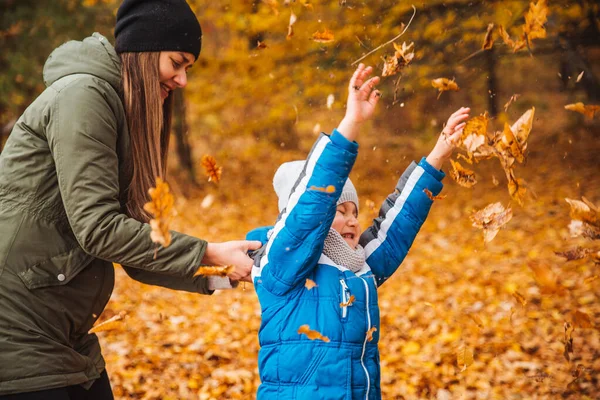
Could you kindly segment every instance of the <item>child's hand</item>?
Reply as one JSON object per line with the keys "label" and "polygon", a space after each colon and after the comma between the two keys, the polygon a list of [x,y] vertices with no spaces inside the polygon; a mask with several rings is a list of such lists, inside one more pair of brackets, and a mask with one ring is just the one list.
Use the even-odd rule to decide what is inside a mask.
{"label": "child's hand", "polygon": [[375,107],[381,95],[379,91],[374,88],[380,82],[380,77],[376,76],[366,80],[373,70],[370,66],[365,68],[364,64],[360,63],[353,75],[349,84],[349,93],[347,103],[346,115],[338,127],[338,131],[344,135],[349,140],[353,141],[356,137],[358,133],[358,126],[367,120],[373,115]]}
{"label": "child's hand", "polygon": [[451,115],[438,140],[434,148],[427,158],[428,163],[438,169],[440,170],[444,162],[450,158],[462,134],[466,121],[469,117],[470,108],[466,107],[462,107]]}

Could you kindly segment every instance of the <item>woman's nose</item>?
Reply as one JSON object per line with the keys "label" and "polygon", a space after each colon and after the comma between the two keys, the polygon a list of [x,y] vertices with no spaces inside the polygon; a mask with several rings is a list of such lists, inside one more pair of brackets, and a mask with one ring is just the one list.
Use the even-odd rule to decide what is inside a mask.
{"label": "woman's nose", "polygon": [[182,88],[186,86],[187,84],[187,74],[184,70],[183,72],[178,73],[173,79],[178,86]]}

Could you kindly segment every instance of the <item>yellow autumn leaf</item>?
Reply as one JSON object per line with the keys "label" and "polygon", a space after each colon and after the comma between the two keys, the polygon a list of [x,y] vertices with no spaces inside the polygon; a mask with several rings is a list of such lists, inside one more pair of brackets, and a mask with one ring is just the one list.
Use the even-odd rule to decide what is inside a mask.
{"label": "yellow autumn leaf", "polygon": [[208,181],[216,184],[220,181],[222,173],[222,167],[218,166],[216,161],[214,157],[209,155],[204,155],[201,160],[201,163],[204,168],[206,176],[208,176]]}
{"label": "yellow autumn leaf", "polygon": [[113,330],[122,328],[124,323],[123,322],[124,317],[126,316],[126,312],[123,311],[118,314],[103,322],[98,324],[91,328],[88,332],[89,334],[94,333],[105,331]]}
{"label": "yellow autumn leaf", "polygon": [[452,166],[452,170],[450,172],[450,176],[461,186],[468,188],[470,188],[476,184],[477,182],[474,171],[468,169],[463,167],[458,161],[450,160]]}
{"label": "yellow autumn leaf", "polygon": [[334,33],[327,29],[325,29],[321,32],[319,31],[315,32],[311,37],[311,41],[312,40],[319,43],[329,43],[334,41]]}
{"label": "yellow autumn leaf", "polygon": [[373,325],[366,333],[367,341],[372,341],[373,339],[373,335],[377,330],[378,329],[374,326]]}
{"label": "yellow autumn leaf", "polygon": [[576,103],[567,105],[566,104],[565,109],[576,112],[580,113],[591,119],[595,117],[596,113],[600,113],[600,105],[586,105],[580,101]]}
{"label": "yellow autumn leaf", "polygon": [[200,266],[195,273],[194,277],[202,275],[205,276],[220,276],[224,277],[234,272],[235,271],[235,267],[231,265],[224,266]]}
{"label": "yellow autumn leaf", "polygon": [[348,301],[340,303],[340,307],[346,307],[350,306],[354,303],[355,299],[355,296],[353,295],[351,295],[348,300]]}
{"label": "yellow autumn leaf", "polygon": [[460,89],[458,85],[455,81],[454,79],[450,80],[446,78],[439,78],[432,80],[432,86],[437,89],[439,90],[438,99],[444,91],[459,91]]}
{"label": "yellow autumn leaf", "polygon": [[462,372],[466,370],[474,361],[473,350],[469,347],[465,345],[460,345],[456,351],[457,363]]}
{"label": "yellow autumn leaf", "polygon": [[169,230],[169,226],[174,213],[173,208],[174,202],[174,198],[170,191],[168,184],[158,177],[156,177],[156,188],[150,188],[148,192],[152,200],[144,204],[144,210],[151,214],[153,218],[149,222],[151,229],[150,237],[153,242],[161,244],[165,248],[169,246],[171,242],[171,235]]}
{"label": "yellow autumn leaf", "polygon": [[307,278],[306,280],[305,287],[308,290],[310,290],[318,286],[313,280]]}
{"label": "yellow autumn leaf", "polygon": [[310,340],[321,340],[325,342],[330,342],[330,340],[328,337],[324,336],[319,332],[314,330],[311,330],[309,325],[305,324],[300,327],[297,332],[299,334],[303,334],[307,336]]}
{"label": "yellow autumn leaf", "polygon": [[487,30],[482,47],[483,50],[488,50],[492,48],[494,43],[494,40],[493,36],[494,28],[495,27],[494,23],[489,23],[491,24],[488,24]]}
{"label": "yellow autumn leaf", "polygon": [[482,229],[484,233],[484,242],[487,243],[494,239],[500,228],[510,221],[512,217],[512,210],[510,207],[504,208],[500,202],[490,204],[483,209],[472,213],[470,217],[473,226]]}

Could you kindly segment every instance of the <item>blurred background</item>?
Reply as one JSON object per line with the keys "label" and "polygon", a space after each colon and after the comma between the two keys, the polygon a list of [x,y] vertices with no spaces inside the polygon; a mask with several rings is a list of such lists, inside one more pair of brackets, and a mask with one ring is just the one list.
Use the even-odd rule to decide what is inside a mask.
{"label": "blurred background", "polygon": [[[582,199],[600,207],[600,124],[591,107],[587,116],[564,108],[567,104],[600,105],[600,5],[593,0],[517,1],[374,1],[238,0],[205,2],[189,0],[203,28],[203,50],[190,73],[188,87],[175,93],[175,117],[168,181],[176,196],[176,217],[171,228],[212,241],[240,239],[252,228],[275,223],[278,204],[270,182],[280,162],[304,158],[320,131],[331,132],[343,117],[348,81],[358,59],[376,49],[362,61],[381,75],[385,58],[395,54],[391,39],[398,45],[414,42],[414,59],[397,74],[381,79],[382,98],[375,117],[361,134],[359,158],[351,175],[360,195],[362,227],[366,228],[407,164],[428,154],[451,112],[469,105],[472,115],[490,114],[489,131],[500,131],[534,106],[535,115],[524,161],[514,172],[528,184],[522,207],[509,195],[503,170],[495,159],[471,165],[479,182],[468,190],[445,177],[444,199],[437,200],[416,242],[395,276],[380,289],[382,386],[384,399],[597,399],[600,392],[600,304],[600,239],[572,237],[570,207],[565,198]],[[117,268],[117,286],[102,320],[124,311],[128,314],[120,329],[99,333],[116,397],[142,399],[253,399],[258,383],[257,361],[260,309],[251,286],[209,296],[195,296],[137,284]],[[67,40],[80,40],[97,30],[111,39],[119,0],[0,0],[0,149],[23,110],[44,90],[42,67],[51,50]],[[496,201],[513,208],[513,218],[490,243],[484,244],[481,231],[471,225],[470,213]],[[210,154],[222,169],[221,182],[209,182],[200,160]],[[439,93],[431,81],[443,77],[456,82],[460,90]],[[525,36],[530,18],[544,15],[543,34]],[[589,255],[571,261],[555,253],[581,248]],[[517,52],[499,36],[500,25],[514,42],[523,41]],[[494,44],[483,49],[489,23]],[[569,334],[565,322],[576,328]]]}

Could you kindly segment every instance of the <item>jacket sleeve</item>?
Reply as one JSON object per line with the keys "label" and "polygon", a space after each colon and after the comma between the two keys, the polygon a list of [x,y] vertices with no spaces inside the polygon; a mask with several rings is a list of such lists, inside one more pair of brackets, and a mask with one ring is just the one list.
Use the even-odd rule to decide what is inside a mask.
{"label": "jacket sleeve", "polygon": [[349,141],[335,130],[331,136],[322,134],[313,147],[305,164],[304,169],[291,192],[286,208],[281,213],[257,266],[253,268],[252,275],[255,285],[262,285],[268,291],[276,295],[283,295],[296,286],[304,283],[306,278],[316,266],[323,249],[324,242],[335,216],[336,203],[355,161],[358,149],[358,143]]}
{"label": "jacket sleeve", "polygon": [[445,175],[442,171],[435,169],[423,158],[418,165],[413,161],[400,178],[394,192],[387,197],[379,211],[379,215],[370,227],[363,232],[360,239],[360,243],[365,249],[366,261],[375,276],[378,285],[383,284],[396,270],[403,261],[428,214],[433,202],[423,190],[427,189],[437,196],[443,187],[441,181]]}
{"label": "jacket sleeve", "polygon": [[191,279],[157,273],[150,271],[132,267],[122,266],[122,267],[129,277],[144,284],[158,286],[170,289],[195,293],[206,294],[212,294],[214,290],[209,290],[208,284],[209,278],[202,276],[198,276]]}
{"label": "jacket sleeve", "polygon": [[[83,250],[94,257],[151,272],[152,279],[159,276],[153,274],[169,275],[182,280],[191,280],[203,257],[206,246],[206,241],[172,231],[172,244],[166,248],[160,247],[154,257],[156,245],[150,238],[150,226],[122,214],[119,199],[120,189],[118,175],[119,160],[116,152],[117,134],[120,130],[117,106],[106,94],[111,89],[102,87],[101,83],[90,81],[86,83],[69,84],[57,93],[46,114],[48,120],[46,135],[55,164],[60,192],[68,220],[75,237]],[[135,274],[143,283],[142,274]],[[174,286],[181,287],[181,281]]]}

